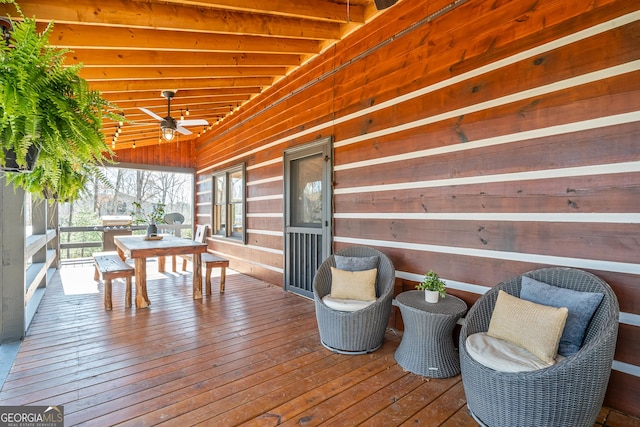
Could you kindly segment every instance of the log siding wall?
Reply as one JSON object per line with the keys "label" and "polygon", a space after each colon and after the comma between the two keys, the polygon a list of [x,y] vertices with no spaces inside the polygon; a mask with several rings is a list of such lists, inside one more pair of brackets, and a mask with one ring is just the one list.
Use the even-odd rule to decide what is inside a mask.
{"label": "log siding wall", "polygon": [[195,143],[192,141],[188,142],[180,141],[178,137],[178,140],[172,143],[161,144],[121,150],[117,150],[116,156],[116,160],[121,163],[137,164],[155,166],[175,168],[193,168],[195,163]]}
{"label": "log siding wall", "polygon": [[606,404],[639,417],[640,391],[640,237],[640,3],[624,0],[537,0],[488,1],[404,0],[246,105],[196,145],[198,223],[211,221],[211,173],[245,162],[247,166],[247,244],[211,237],[209,248],[231,259],[233,268],[279,285],[283,283],[284,247],[283,152],[288,148],[332,135],[334,142],[333,250],[356,244],[375,246],[390,256],[397,270],[396,293],[412,288],[431,267],[447,281],[450,291],[472,304],[487,288],[523,272],[548,265],[578,267],[592,272],[610,283],[619,298],[621,310],[619,339]]}

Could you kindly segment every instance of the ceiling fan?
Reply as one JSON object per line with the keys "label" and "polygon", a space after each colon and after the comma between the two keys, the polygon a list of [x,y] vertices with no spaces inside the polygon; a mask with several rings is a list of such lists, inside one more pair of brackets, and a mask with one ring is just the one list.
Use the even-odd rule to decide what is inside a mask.
{"label": "ceiling fan", "polygon": [[167,99],[167,116],[163,118],[149,110],[145,108],[139,107],[140,110],[159,121],[161,126],[162,136],[166,141],[170,141],[174,139],[176,132],[186,135],[192,134],[192,132],[183,126],[207,126],[208,122],[204,119],[176,120],[172,118],[170,113],[171,107],[171,100],[175,95],[176,91],[172,90],[162,90],[161,95]]}

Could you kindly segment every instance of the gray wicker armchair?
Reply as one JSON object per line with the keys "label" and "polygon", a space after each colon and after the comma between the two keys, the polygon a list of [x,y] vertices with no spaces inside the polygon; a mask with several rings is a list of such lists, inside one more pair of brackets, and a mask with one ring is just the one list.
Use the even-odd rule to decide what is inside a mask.
{"label": "gray wicker armchair", "polygon": [[314,278],[313,287],[317,321],[322,344],[327,348],[337,353],[350,354],[358,354],[369,353],[379,348],[382,344],[389,319],[391,308],[394,288],[395,272],[394,266],[387,256],[375,249],[361,246],[353,246],[340,251],[337,255],[352,257],[359,257],[378,256],[378,267],[376,282],[376,290],[377,300],[372,304],[364,309],[352,312],[344,312],[331,309],[323,303],[322,298],[331,292],[331,272],[330,267],[335,267],[334,255],[329,256],[320,266]]}
{"label": "gray wicker armchair", "polygon": [[462,378],[469,410],[479,424],[493,427],[532,426],[572,427],[593,426],[602,404],[610,375],[617,335],[619,310],[617,298],[607,283],[592,274],[579,270],[567,268],[548,268],[533,271],[523,274],[537,280],[552,285],[579,291],[604,293],[604,297],[587,328],[583,345],[577,353],[547,368],[528,372],[511,373],[499,372],[482,365],[471,358],[465,346],[466,339],[470,334],[487,331],[499,289],[512,295],[520,297],[521,275],[496,286],[480,298],[470,310],[460,333],[460,351]]}

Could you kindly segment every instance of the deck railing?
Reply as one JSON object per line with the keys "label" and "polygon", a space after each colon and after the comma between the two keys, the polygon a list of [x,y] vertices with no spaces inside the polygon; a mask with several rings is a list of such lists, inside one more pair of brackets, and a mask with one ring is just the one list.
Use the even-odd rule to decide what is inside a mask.
{"label": "deck railing", "polygon": [[[142,234],[146,231],[147,225],[114,226],[92,225],[90,226],[62,226],[59,228],[60,234],[60,260],[67,260],[90,257],[93,252],[98,252],[106,250],[115,250],[113,242],[113,237],[117,235]],[[190,238],[192,231],[192,225],[188,224],[157,224],[158,232],[161,233],[173,234],[177,236]],[[73,237],[81,233],[93,233],[81,240],[77,239],[74,241]]]}

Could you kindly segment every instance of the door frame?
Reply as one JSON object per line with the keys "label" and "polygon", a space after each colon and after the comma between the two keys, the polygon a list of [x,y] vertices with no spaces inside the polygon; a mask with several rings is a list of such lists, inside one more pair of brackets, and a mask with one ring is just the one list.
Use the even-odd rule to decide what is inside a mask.
{"label": "door frame", "polygon": [[284,245],[284,280],[283,287],[285,291],[289,291],[306,297],[313,298],[312,293],[306,293],[296,292],[297,288],[292,289],[288,286],[291,270],[291,258],[290,247],[288,236],[291,225],[291,161],[319,154],[323,155],[324,163],[322,177],[322,234],[322,261],[332,254],[332,228],[333,206],[333,139],[331,135],[303,145],[290,148],[284,151],[283,160],[284,171],[283,175],[284,213],[284,229],[283,233]]}

